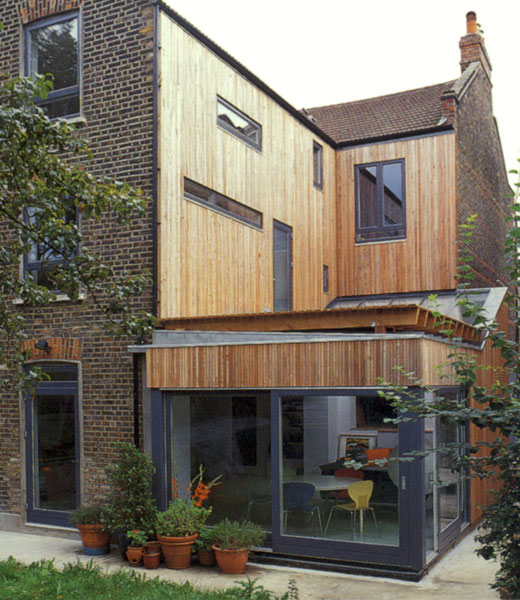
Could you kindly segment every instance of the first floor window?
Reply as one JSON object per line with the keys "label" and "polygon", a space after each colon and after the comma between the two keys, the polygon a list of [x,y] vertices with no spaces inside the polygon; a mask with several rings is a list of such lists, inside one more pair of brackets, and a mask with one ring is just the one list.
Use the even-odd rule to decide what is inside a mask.
{"label": "first floor window", "polygon": [[323,149],[321,145],[316,142],[313,142],[313,183],[316,188],[321,189],[323,188]]}
{"label": "first floor window", "polygon": [[217,97],[217,124],[224,129],[255,149],[260,151],[262,143],[262,126],[241,111],[222,98]]}
{"label": "first floor window", "polygon": [[356,242],[363,242],[380,241],[406,238],[405,183],[405,163],[403,158],[398,160],[358,165],[355,168],[356,196]]}
{"label": "first floor window", "polygon": [[[67,263],[67,259],[76,254],[77,248],[66,249],[57,247],[57,242],[47,238],[37,242],[33,241],[31,244],[29,250],[24,257],[24,276],[27,278],[32,278],[36,284],[46,287],[52,291],[59,291],[57,283],[55,279],[56,271]],[[28,226],[36,224],[37,220],[45,218],[36,210],[31,208],[25,211],[24,219]],[[71,206],[65,211],[65,221],[69,224],[73,224],[77,223],[77,215],[75,207]]]}
{"label": "first floor window", "polygon": [[51,74],[55,85],[47,98],[36,101],[51,118],[79,115],[80,111],[80,50],[79,19],[78,13],[69,13],[38,21],[27,26],[25,32],[25,55],[26,59],[25,70],[27,76]]}

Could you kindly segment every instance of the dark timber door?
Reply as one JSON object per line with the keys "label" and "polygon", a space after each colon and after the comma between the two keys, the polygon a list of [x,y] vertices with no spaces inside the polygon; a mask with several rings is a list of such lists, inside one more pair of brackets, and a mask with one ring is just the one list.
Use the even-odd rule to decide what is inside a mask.
{"label": "dark timber door", "polygon": [[75,365],[53,365],[43,367],[50,379],[41,381],[37,386],[32,396],[26,399],[26,433],[27,479],[27,517],[29,522],[45,523],[65,526],[69,524],[68,516],[79,504],[79,452],[77,402],[77,370]]}
{"label": "dark timber door", "polygon": [[284,224],[277,221],[273,221],[273,259],[274,311],[287,311],[292,310],[292,228]]}

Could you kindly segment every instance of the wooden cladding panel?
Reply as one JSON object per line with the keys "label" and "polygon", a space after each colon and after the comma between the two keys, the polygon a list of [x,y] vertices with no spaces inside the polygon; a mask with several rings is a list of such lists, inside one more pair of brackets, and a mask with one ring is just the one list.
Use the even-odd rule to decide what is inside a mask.
{"label": "wooden cladding panel", "polygon": [[[487,368],[481,369],[477,371],[477,384],[489,389],[493,382],[497,380],[504,384],[508,382],[509,374],[507,370],[502,367],[503,363],[500,350],[492,347],[491,343],[487,342],[484,347],[483,352],[477,357],[480,364]],[[491,478],[480,480],[476,480],[471,487],[471,522],[473,522],[481,516],[482,512],[478,507],[487,504],[493,500],[491,492],[496,486],[496,480]],[[496,434],[486,429],[480,429],[474,426],[470,426],[470,438],[472,442],[489,442],[493,440]],[[508,331],[508,306],[504,303],[499,310],[496,320],[502,331]],[[470,397],[470,405],[474,407],[479,405]],[[478,455],[482,455],[485,451],[481,450]]]}
{"label": "wooden cladding panel", "polygon": [[152,388],[206,388],[222,389],[231,388],[338,387],[364,387],[377,386],[379,376],[390,382],[406,385],[410,385],[410,380],[395,370],[395,366],[403,366],[407,372],[411,371],[430,385],[450,385],[450,379],[443,379],[434,366],[446,363],[450,347],[446,344],[422,338],[411,339],[275,344],[165,348],[154,348],[147,350],[147,368],[148,386]]}
{"label": "wooden cladding panel", "polygon": [[[404,141],[372,145],[338,151],[336,157],[338,208],[337,229],[338,255],[338,295],[363,295],[398,292],[449,289],[455,288],[456,260],[456,210],[455,137],[452,133]],[[367,163],[405,158],[406,186],[406,210],[407,234],[404,240],[355,244],[355,165]]]}
{"label": "wooden cladding panel", "polygon": [[[273,218],[293,228],[293,306],[294,310],[321,309],[335,296],[335,230],[334,226],[335,162],[334,151],[257,88],[181,28],[163,13],[160,20],[159,177],[159,318],[260,312],[273,309]],[[184,176],[263,213],[264,229],[260,231],[200,205],[184,200],[182,190]],[[258,152],[216,124],[216,102],[217,94],[262,125],[262,151]],[[324,184],[322,193],[313,186],[312,147],[314,139],[323,146]],[[322,292],[322,264],[329,265],[330,295]]]}

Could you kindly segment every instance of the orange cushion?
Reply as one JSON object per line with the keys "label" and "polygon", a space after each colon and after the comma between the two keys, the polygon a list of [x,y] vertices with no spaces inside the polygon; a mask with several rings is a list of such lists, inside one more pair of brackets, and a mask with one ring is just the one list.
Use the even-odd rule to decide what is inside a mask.
{"label": "orange cushion", "polygon": [[366,453],[368,461],[368,465],[376,465],[371,461],[377,460],[388,459],[390,455],[391,448],[374,448],[372,449],[366,449]]}

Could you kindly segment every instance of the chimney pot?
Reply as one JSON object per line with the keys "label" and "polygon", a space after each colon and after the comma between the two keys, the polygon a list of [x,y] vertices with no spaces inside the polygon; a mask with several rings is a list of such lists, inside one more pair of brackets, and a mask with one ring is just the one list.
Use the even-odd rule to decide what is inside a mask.
{"label": "chimney pot", "polygon": [[477,20],[476,13],[472,11],[471,11],[466,14],[467,27],[467,32],[468,34],[477,33],[478,31],[478,25]]}

